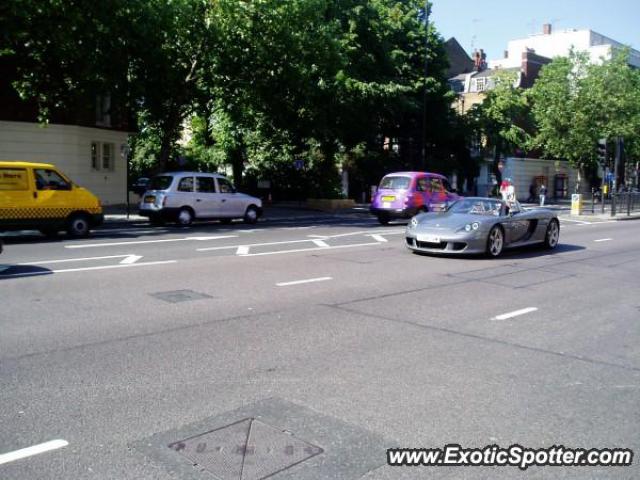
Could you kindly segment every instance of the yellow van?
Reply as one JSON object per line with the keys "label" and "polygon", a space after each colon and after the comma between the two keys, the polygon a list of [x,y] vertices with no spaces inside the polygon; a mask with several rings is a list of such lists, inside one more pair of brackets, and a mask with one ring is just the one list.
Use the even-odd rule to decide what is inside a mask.
{"label": "yellow van", "polygon": [[52,164],[38,163],[0,161],[0,230],[19,230],[36,229],[47,235],[54,235],[61,230],[66,230],[70,236],[77,237],[87,236],[91,228],[100,225],[103,221],[102,207],[98,198],[89,191],[74,184]]}

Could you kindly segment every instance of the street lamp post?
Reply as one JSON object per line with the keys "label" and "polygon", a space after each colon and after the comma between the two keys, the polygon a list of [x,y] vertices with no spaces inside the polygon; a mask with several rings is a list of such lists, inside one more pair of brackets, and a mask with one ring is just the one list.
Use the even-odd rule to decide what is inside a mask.
{"label": "street lamp post", "polygon": [[424,70],[424,84],[423,107],[422,136],[422,164],[423,170],[426,170],[427,165],[426,154],[426,145],[427,109],[427,96],[428,91],[427,87],[428,67],[429,36],[429,19],[431,11],[431,5],[428,0],[425,0],[424,8],[423,15],[424,13],[425,31],[425,47]]}

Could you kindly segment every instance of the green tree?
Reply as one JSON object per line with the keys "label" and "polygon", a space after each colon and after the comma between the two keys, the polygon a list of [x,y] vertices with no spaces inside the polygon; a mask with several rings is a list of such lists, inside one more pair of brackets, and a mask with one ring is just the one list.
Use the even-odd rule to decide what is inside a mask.
{"label": "green tree", "polygon": [[565,159],[580,172],[578,188],[585,187],[581,180],[585,173],[592,171],[597,164],[596,142],[602,138],[621,138],[629,143],[631,153],[637,150],[637,133],[640,129],[640,73],[628,66],[628,51],[622,49],[610,59],[591,65],[586,54],[572,51],[568,57],[557,58],[542,69],[541,74],[531,91],[532,109],[537,131],[531,145],[540,148],[549,157]]}

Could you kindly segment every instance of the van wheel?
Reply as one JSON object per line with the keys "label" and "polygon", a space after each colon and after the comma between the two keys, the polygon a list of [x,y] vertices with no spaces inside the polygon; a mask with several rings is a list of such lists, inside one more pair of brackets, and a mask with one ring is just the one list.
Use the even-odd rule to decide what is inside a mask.
{"label": "van wheel", "polygon": [[258,218],[258,211],[255,206],[249,206],[246,211],[244,217],[244,222],[250,224],[254,224],[257,222]]}
{"label": "van wheel", "polygon": [[177,223],[182,226],[190,226],[193,221],[193,217],[194,217],[193,213],[191,209],[185,207],[180,210],[177,217]]}
{"label": "van wheel", "polygon": [[90,230],[90,226],[88,217],[84,214],[73,214],[69,219],[67,225],[67,232],[70,237],[77,238],[88,237]]}

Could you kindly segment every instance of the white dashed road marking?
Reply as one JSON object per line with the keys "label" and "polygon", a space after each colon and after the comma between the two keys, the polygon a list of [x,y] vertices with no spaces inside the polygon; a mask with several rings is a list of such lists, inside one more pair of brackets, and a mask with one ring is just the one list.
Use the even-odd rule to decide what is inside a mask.
{"label": "white dashed road marking", "polygon": [[304,284],[311,283],[326,281],[332,280],[332,277],[319,277],[317,278],[313,278],[309,279],[301,280],[286,282],[276,283],[276,286],[282,287],[283,286],[288,286]]}
{"label": "white dashed road marking", "polygon": [[527,308],[526,308],[507,313],[494,317],[492,320],[496,320],[500,321],[509,319],[526,314],[539,310],[535,307],[529,307]]}
{"label": "white dashed road marking", "polygon": [[613,240],[612,238],[605,238],[603,239],[598,239],[593,241],[597,243],[601,242],[605,242]]}
{"label": "white dashed road marking", "polygon": [[40,444],[3,454],[0,454],[0,465],[39,454],[65,447],[69,444],[66,440],[58,439]]}
{"label": "white dashed road marking", "polygon": [[147,244],[162,243],[176,242],[189,241],[204,241],[231,238],[237,238],[239,235],[222,235],[220,236],[196,237],[189,237],[168,239],[150,240],[135,241],[115,242],[88,244],[65,245],[65,248],[70,249],[95,248],[104,247]]}

